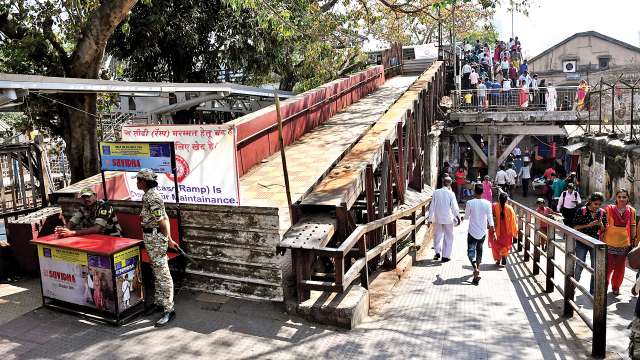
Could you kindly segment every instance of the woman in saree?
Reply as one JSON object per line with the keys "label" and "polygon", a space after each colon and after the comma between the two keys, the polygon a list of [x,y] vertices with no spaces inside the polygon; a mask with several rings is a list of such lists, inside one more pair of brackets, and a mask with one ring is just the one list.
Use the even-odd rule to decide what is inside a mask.
{"label": "woman in saree", "polygon": [[495,228],[495,233],[489,233],[489,245],[491,248],[494,259],[497,266],[506,265],[506,260],[511,248],[514,239],[517,235],[518,231],[517,221],[515,212],[511,206],[507,203],[508,197],[507,193],[501,192],[498,201],[492,205]]}
{"label": "woman in saree", "polygon": [[522,108],[527,108],[529,103],[529,90],[525,81],[522,81],[520,85],[519,94],[519,106]]}
{"label": "woman in saree", "polygon": [[607,218],[607,224],[603,236],[603,240],[607,245],[607,276],[606,281],[607,287],[611,284],[613,295],[620,295],[620,288],[624,279],[626,256],[631,248],[635,247],[636,243],[636,209],[629,205],[629,192],[624,189],[619,189],[615,195],[615,204],[608,205],[604,208]]}
{"label": "woman in saree", "polygon": [[585,108],[585,101],[589,89],[586,81],[582,79],[577,90],[576,98],[577,102],[577,106],[576,110],[579,111]]}
{"label": "woman in saree", "polygon": [[492,187],[493,185],[491,181],[491,179],[489,175],[485,175],[484,177],[484,181],[482,183],[483,188],[483,192],[482,197],[491,203],[493,199]]}

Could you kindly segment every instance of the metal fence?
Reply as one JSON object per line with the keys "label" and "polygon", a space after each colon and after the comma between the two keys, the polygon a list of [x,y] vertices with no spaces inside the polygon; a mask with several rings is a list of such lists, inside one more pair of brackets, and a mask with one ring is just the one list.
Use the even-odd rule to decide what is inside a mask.
{"label": "metal fence", "polygon": [[33,211],[47,204],[47,193],[43,176],[43,169],[41,149],[34,144],[9,144],[0,146],[0,175],[5,174],[5,169],[7,176],[0,176],[0,214],[4,217],[11,216],[15,216]]}
{"label": "metal fence", "polygon": [[[576,312],[592,331],[593,335],[592,346],[592,357],[604,357],[606,348],[606,290],[607,245],[602,242],[546,217],[519,203],[511,200],[511,204],[516,212],[519,229],[517,248],[518,253],[524,249],[524,263],[533,260],[533,275],[544,274],[546,279],[545,292],[550,293],[556,290],[564,297],[563,316],[572,317]],[[594,280],[594,290],[593,295],[575,279],[576,266],[580,266],[592,275]],[[592,254],[595,254],[595,268],[576,257],[576,243],[582,244],[593,250]],[[581,309],[575,302],[575,292],[577,288],[589,301],[593,306],[593,312],[589,314]],[[564,264],[561,264],[556,256],[556,250],[564,254]],[[560,274],[556,278],[556,271]],[[546,227],[546,231],[540,230]]]}
{"label": "metal fence", "polygon": [[[576,107],[577,86],[560,86],[558,87],[546,87],[535,89],[530,89],[526,92],[518,88],[507,89],[497,88],[486,89],[482,90],[478,89],[458,90],[453,92],[453,111],[459,112],[462,111],[477,112],[482,111],[573,111]],[[552,105],[548,101],[553,101]]]}

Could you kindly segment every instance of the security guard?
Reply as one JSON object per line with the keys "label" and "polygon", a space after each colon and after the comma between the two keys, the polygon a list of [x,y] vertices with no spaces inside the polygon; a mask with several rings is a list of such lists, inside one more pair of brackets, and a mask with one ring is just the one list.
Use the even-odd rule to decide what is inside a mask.
{"label": "security guard", "polygon": [[162,317],[155,323],[156,327],[164,326],[175,317],[173,297],[174,290],[172,277],[169,270],[167,254],[168,247],[174,248],[177,244],[171,239],[169,221],[162,198],[156,191],[157,184],[157,176],[151,169],[141,169],[133,178],[137,179],[137,189],[144,191],[142,202],[141,221],[144,243],[150,258],[151,265],[155,280],[154,308],[149,309],[148,314],[163,311]]}
{"label": "security guard", "polygon": [[122,231],[113,208],[108,202],[101,200],[97,200],[96,195],[91,188],[83,188],[80,192],[79,196],[83,204],[78,207],[65,227],[57,227],[55,231],[60,237],[66,237],[91,234],[101,234],[113,236],[121,236]]}

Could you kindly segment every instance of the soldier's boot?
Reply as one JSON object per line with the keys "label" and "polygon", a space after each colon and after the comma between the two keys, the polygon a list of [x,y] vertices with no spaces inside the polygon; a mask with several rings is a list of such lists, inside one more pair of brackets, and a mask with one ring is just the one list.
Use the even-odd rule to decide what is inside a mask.
{"label": "soldier's boot", "polygon": [[171,312],[167,312],[163,313],[163,316],[155,323],[155,327],[162,327],[174,319],[175,315],[175,311],[169,311]]}

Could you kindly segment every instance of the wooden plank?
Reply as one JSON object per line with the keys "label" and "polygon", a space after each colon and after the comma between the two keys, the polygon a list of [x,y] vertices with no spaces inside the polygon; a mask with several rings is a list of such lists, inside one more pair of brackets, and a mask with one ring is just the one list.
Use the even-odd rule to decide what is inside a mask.
{"label": "wooden plank", "polygon": [[296,224],[289,229],[285,234],[282,240],[278,246],[282,248],[291,248],[318,249],[323,247],[332,239],[337,227],[337,219],[327,214],[325,215],[320,215],[304,217]]}

